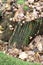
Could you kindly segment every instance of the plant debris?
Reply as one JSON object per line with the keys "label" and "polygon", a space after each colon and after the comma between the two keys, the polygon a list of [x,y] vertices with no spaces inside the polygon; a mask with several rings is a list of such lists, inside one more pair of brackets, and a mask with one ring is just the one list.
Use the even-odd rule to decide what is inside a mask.
{"label": "plant debris", "polygon": [[[27,29],[26,26],[27,24],[25,25],[25,23],[27,23],[33,21],[32,23],[35,22],[34,20],[36,20],[40,18],[42,18],[43,19],[43,0],[0,0],[0,51],[3,51],[4,53],[7,53],[7,55],[11,55],[12,56],[24,60],[24,61],[30,61],[30,62],[39,62],[40,63],[43,64],[43,35],[39,35],[37,36],[38,33],[39,33],[39,30],[36,33],[35,35],[36,37],[34,39],[32,37],[31,35],[29,36],[29,39],[28,39],[28,34],[30,34],[30,32],[33,33],[34,36],[34,33],[33,32],[31,32],[31,30],[33,31],[35,29],[35,27],[39,27],[38,29],[40,29],[40,27],[37,25],[37,26],[33,26],[36,25],[36,24],[34,24],[32,25],[31,23],[30,26],[27,26]],[[15,39],[13,38],[14,34],[15,34],[15,37],[18,36],[18,39],[15,40],[18,42],[18,39],[22,41],[18,43],[21,43],[22,48],[19,49],[16,47],[16,42],[14,44],[10,46],[10,44],[9,43],[11,42],[12,44],[13,42],[11,42],[12,41],[11,39]],[[28,40],[31,40],[30,44],[28,44],[28,46],[22,46],[22,43],[23,41],[21,40],[23,35],[25,36],[26,35],[26,38],[25,37],[23,37],[24,43],[25,41],[27,42]],[[42,24],[42,21],[41,22],[40,21],[36,22],[37,23],[40,22],[40,24],[39,24],[41,26],[40,24]],[[20,34],[20,35],[16,35],[17,33]],[[23,27],[23,24],[24,24],[25,28]],[[24,28],[24,30],[19,30]],[[18,25],[16,26],[17,23],[18,23]],[[43,30],[43,27],[42,27],[42,30]],[[17,30],[17,32],[14,31]],[[28,30],[29,30],[29,33],[28,33]],[[25,30],[27,31],[26,33]],[[21,35],[22,32],[23,34]],[[20,36],[22,37],[20,38]],[[24,40],[24,38],[26,39]],[[25,32],[25,35],[24,32]],[[19,47],[20,47],[20,44]],[[19,25],[19,24],[21,24]],[[18,26],[18,28],[17,27]],[[28,28],[28,27],[30,27]],[[34,29],[33,28],[34,27]],[[5,40],[3,41],[3,40]],[[40,19],[41,20],[41,19]],[[4,22],[3,21],[4,21]],[[28,25],[29,25],[29,24]],[[42,25],[43,26],[43,25]],[[18,28],[19,28],[19,29]],[[36,28],[37,29],[37,28]],[[35,30],[36,31],[36,30]],[[16,34],[15,33],[16,33]],[[32,40],[33,39],[33,40]],[[10,46],[10,47],[9,46]]]}

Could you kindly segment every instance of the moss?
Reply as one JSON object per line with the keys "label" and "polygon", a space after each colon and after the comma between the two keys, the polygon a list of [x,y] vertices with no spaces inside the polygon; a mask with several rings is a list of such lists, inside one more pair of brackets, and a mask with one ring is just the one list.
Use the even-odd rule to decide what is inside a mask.
{"label": "moss", "polygon": [[26,11],[30,8],[26,5],[25,4],[23,8],[24,10],[25,11]]}
{"label": "moss", "polygon": [[5,54],[1,52],[0,53],[0,65],[42,65],[40,63],[36,63],[23,61],[19,59],[15,58],[12,57]]}
{"label": "moss", "polygon": [[17,4],[24,4],[25,0],[17,0]]}

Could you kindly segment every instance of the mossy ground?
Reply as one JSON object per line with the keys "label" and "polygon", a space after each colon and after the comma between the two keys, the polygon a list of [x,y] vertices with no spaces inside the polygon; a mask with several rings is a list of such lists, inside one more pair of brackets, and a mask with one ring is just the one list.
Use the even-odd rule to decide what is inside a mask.
{"label": "mossy ground", "polygon": [[38,63],[36,63],[26,62],[16,58],[14,58],[5,54],[1,52],[0,53],[0,65],[42,65]]}

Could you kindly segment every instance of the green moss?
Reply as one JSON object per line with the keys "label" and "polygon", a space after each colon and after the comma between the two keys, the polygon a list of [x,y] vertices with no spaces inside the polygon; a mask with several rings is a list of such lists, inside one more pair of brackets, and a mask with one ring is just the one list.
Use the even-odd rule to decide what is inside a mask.
{"label": "green moss", "polygon": [[26,62],[16,58],[14,58],[5,54],[1,52],[0,53],[0,65],[40,65],[42,64],[30,62]]}
{"label": "green moss", "polygon": [[26,5],[25,4],[23,9],[26,11],[30,8]]}
{"label": "green moss", "polygon": [[17,0],[17,4],[24,4],[25,0]]}

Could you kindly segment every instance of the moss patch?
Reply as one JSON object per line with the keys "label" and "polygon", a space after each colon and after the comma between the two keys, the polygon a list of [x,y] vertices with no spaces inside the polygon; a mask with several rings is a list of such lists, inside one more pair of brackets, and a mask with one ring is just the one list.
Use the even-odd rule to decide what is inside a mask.
{"label": "moss patch", "polygon": [[36,63],[26,62],[16,58],[14,58],[5,54],[1,52],[0,53],[0,65],[42,65],[38,63]]}

